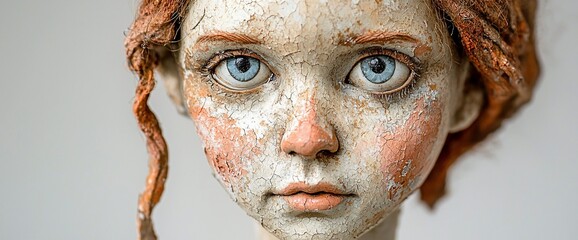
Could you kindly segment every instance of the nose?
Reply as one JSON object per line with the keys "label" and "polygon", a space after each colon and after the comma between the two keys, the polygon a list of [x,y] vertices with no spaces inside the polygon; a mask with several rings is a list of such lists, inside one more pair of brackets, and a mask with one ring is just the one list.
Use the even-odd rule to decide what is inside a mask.
{"label": "nose", "polygon": [[312,159],[316,157],[318,153],[325,151],[332,153],[335,153],[339,147],[339,142],[333,128],[326,120],[325,116],[320,116],[317,111],[314,96],[309,97],[311,98],[302,106],[295,109],[295,117],[289,125],[282,138],[281,145],[281,150],[289,154],[297,154],[309,159]]}

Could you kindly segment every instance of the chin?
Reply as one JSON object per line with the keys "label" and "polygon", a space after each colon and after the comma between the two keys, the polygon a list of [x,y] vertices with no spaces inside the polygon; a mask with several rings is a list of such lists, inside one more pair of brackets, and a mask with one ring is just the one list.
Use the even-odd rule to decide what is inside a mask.
{"label": "chin", "polygon": [[340,239],[355,239],[367,232],[380,223],[399,207],[399,203],[395,203],[390,200],[384,200],[376,196],[372,196],[366,199],[356,196],[348,199],[332,209],[320,211],[297,211],[286,204],[282,199],[278,198],[272,197],[262,204],[262,211],[248,213],[253,217],[269,232],[281,240]]}
{"label": "chin", "polygon": [[[311,216],[309,217],[301,217],[289,220],[288,223],[284,220],[271,222],[272,223],[264,223],[264,227],[271,233],[280,239],[285,240],[335,239],[353,239],[364,233],[359,231],[360,227],[356,222],[353,222],[349,219],[344,217],[331,219],[331,218]],[[372,226],[368,226],[366,228],[368,229]]]}

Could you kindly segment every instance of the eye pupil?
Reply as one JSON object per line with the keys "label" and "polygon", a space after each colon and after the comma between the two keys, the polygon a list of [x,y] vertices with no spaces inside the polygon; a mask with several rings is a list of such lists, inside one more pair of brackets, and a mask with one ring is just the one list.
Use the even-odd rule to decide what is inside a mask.
{"label": "eye pupil", "polygon": [[238,72],[244,73],[248,71],[251,67],[251,63],[247,57],[239,57],[235,58],[235,67],[240,71]]}
{"label": "eye pupil", "polygon": [[372,72],[379,74],[383,72],[384,71],[386,67],[385,62],[378,58],[379,57],[374,57],[372,58],[371,58],[368,64]]}

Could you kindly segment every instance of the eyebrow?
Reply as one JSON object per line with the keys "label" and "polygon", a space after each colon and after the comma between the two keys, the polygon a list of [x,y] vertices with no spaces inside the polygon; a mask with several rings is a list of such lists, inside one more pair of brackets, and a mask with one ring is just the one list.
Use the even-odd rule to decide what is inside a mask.
{"label": "eyebrow", "polygon": [[408,42],[417,45],[421,45],[418,39],[406,34],[400,33],[381,31],[369,31],[360,35],[346,37],[339,40],[339,45],[346,46],[351,46],[357,44],[375,43],[380,44],[391,42],[398,42],[396,41]]}
{"label": "eyebrow", "polygon": [[[338,45],[345,46],[350,46],[358,44],[363,44],[372,43],[381,44],[393,42],[407,42],[419,46],[423,45],[418,39],[407,34],[401,33],[382,31],[369,31],[359,35],[355,35],[341,38],[338,43]],[[221,41],[226,41],[241,44],[262,44],[262,41],[254,37],[243,34],[216,30],[207,34],[200,36],[195,44],[198,45],[206,42]]]}
{"label": "eyebrow", "polygon": [[200,44],[205,42],[218,41],[225,41],[232,42],[240,44],[259,44],[263,43],[259,40],[253,37],[244,34],[234,33],[222,31],[213,31],[209,33],[201,36],[200,36],[197,41],[195,45]]}

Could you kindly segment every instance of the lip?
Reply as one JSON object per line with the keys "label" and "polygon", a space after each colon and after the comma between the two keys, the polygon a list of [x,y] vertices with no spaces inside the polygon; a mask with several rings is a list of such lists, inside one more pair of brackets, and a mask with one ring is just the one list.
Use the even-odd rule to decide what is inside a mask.
{"label": "lip", "polygon": [[314,185],[308,185],[302,182],[289,184],[286,188],[274,194],[277,195],[282,196],[289,206],[296,211],[309,212],[329,210],[341,204],[345,198],[354,195],[345,193],[335,186],[328,183],[321,183]]}

